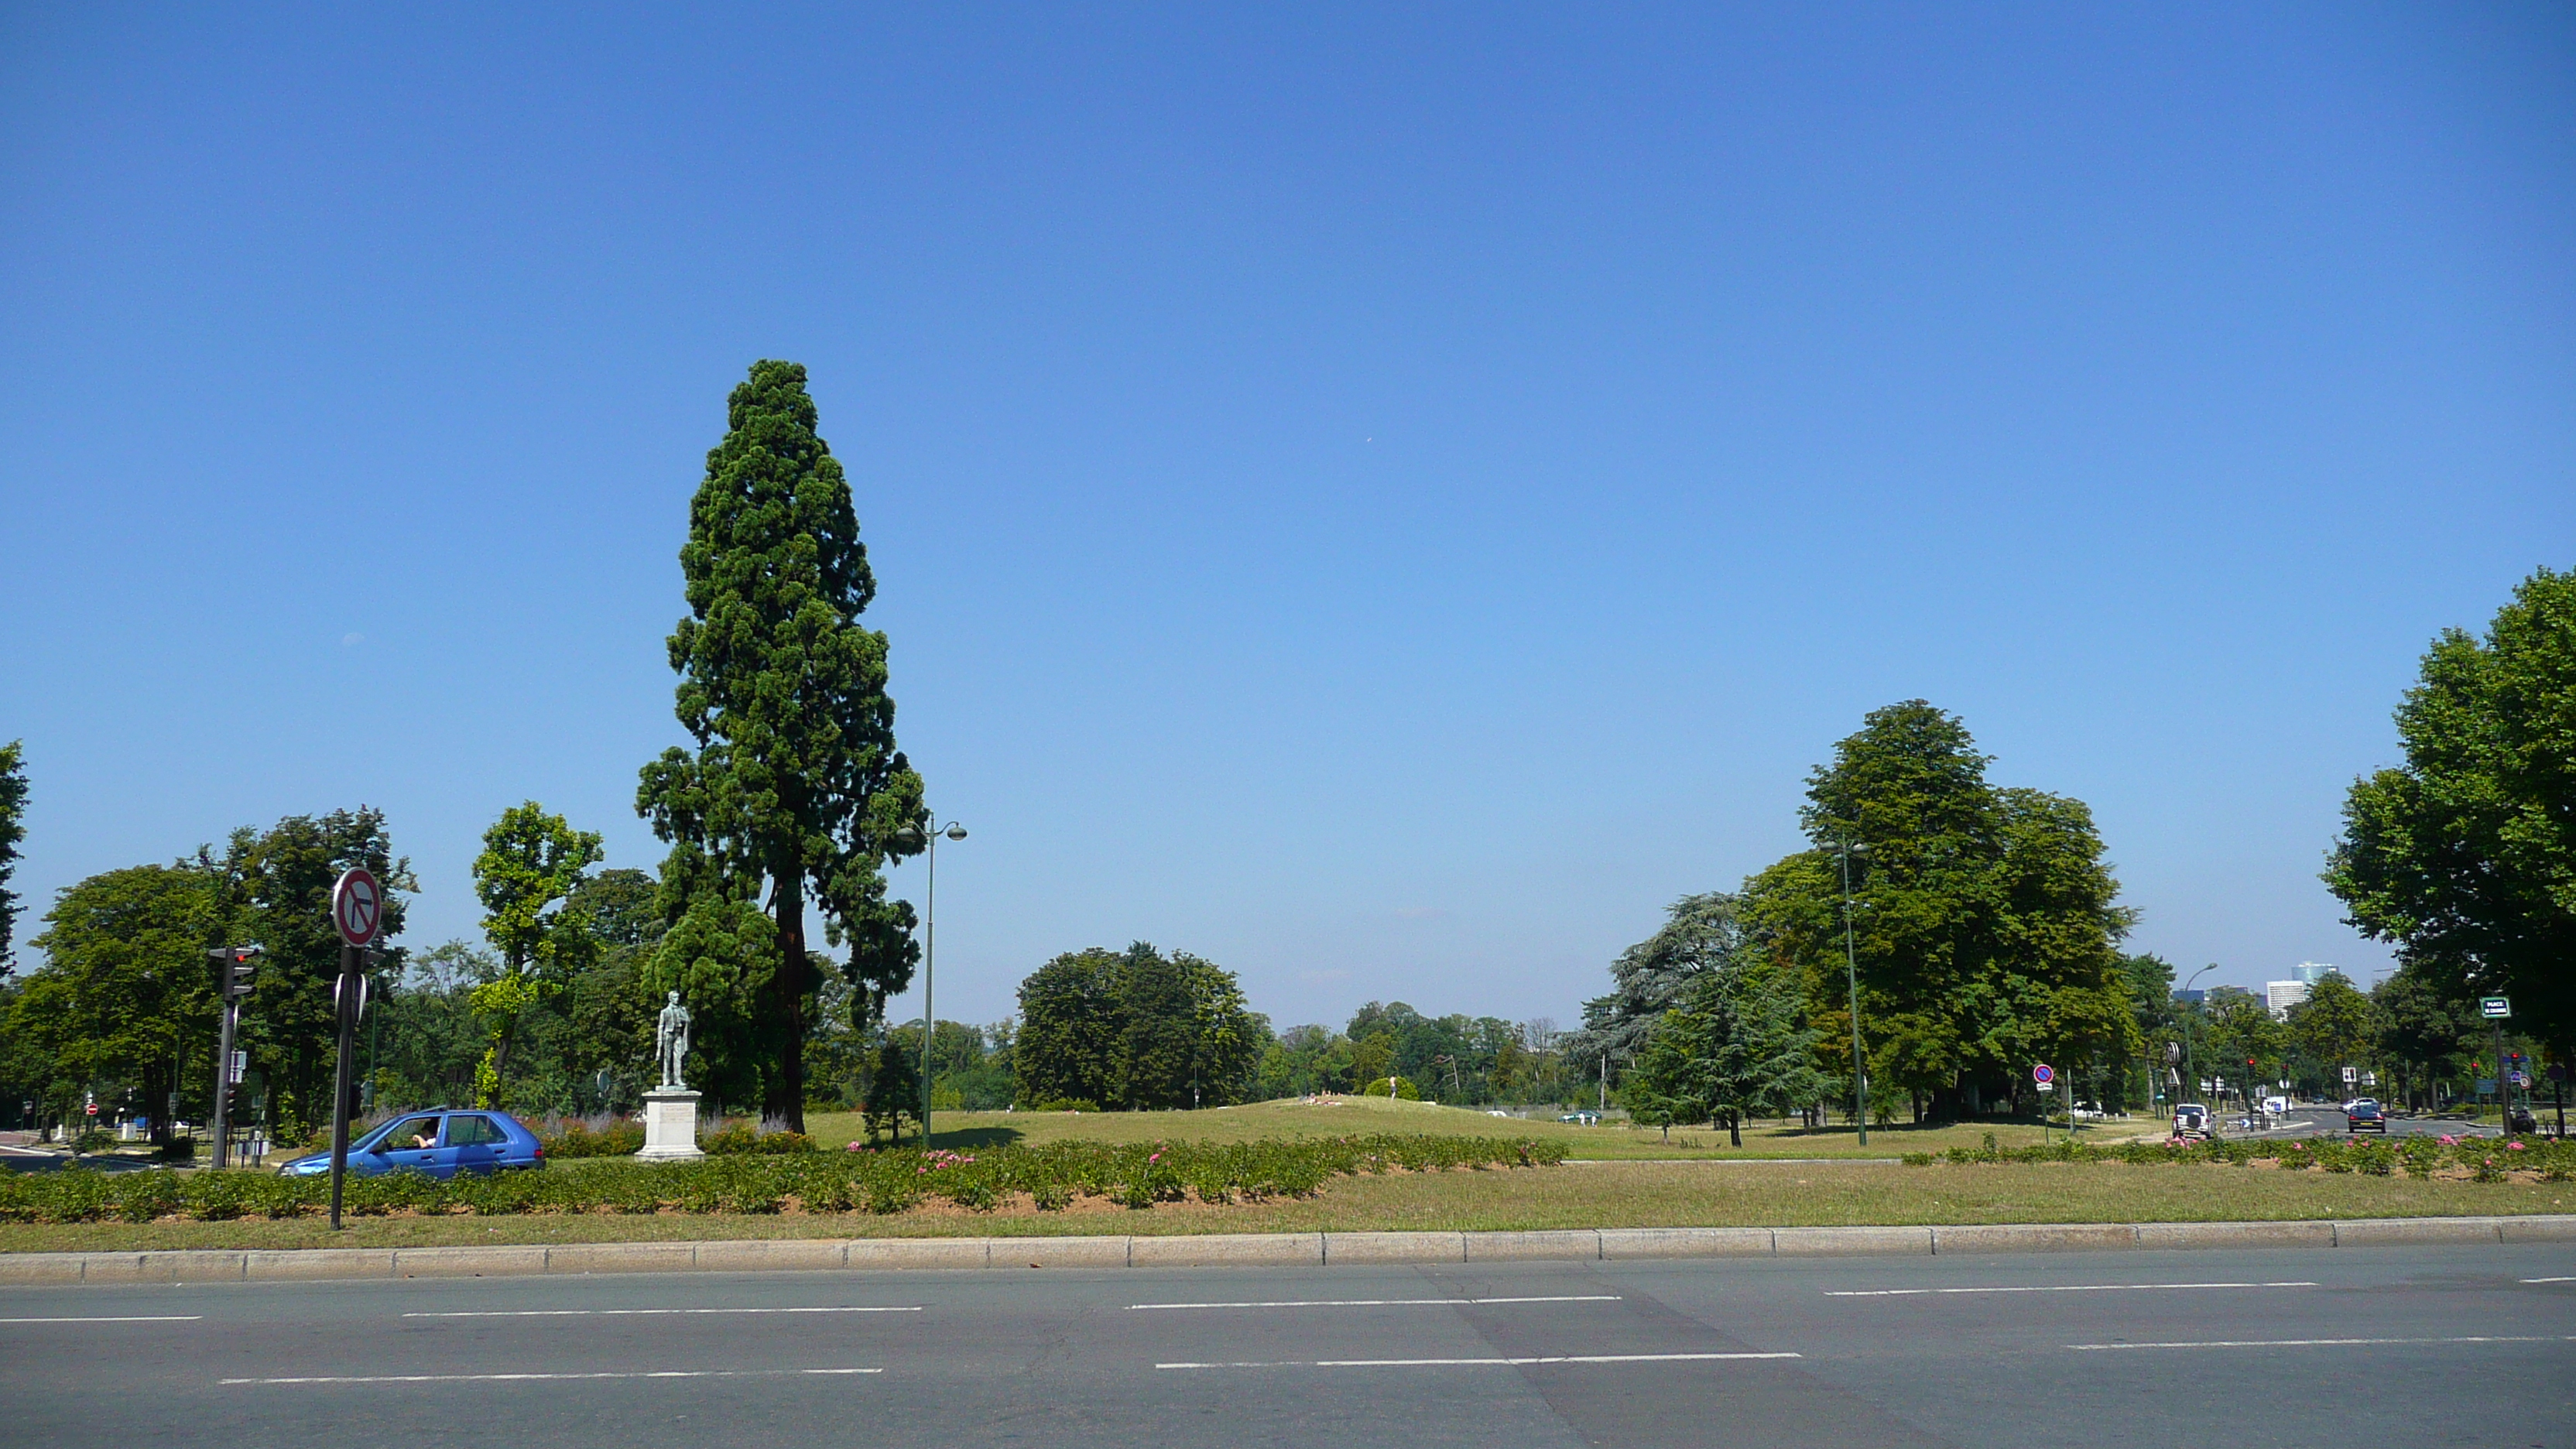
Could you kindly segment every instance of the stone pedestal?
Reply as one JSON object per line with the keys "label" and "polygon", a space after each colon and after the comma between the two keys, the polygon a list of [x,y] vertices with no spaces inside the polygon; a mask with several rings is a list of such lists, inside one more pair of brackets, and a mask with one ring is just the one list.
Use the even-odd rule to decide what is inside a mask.
{"label": "stone pedestal", "polygon": [[637,1155],[643,1161],[694,1161],[704,1156],[697,1145],[698,1092],[658,1088],[643,1095],[646,1144]]}

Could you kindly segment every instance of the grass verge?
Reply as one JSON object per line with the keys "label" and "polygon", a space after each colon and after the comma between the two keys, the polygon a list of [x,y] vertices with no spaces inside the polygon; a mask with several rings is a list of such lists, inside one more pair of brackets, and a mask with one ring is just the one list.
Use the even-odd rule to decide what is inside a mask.
{"label": "grass verge", "polygon": [[[1848,1125],[1808,1130],[1793,1120],[1759,1122],[1744,1129],[1744,1147],[1730,1148],[1725,1130],[1696,1127],[1662,1131],[1615,1122],[1587,1126],[1537,1118],[1497,1118],[1480,1109],[1376,1098],[1340,1097],[1309,1101],[1290,1099],[1195,1111],[1071,1113],[1045,1112],[938,1112],[932,1146],[963,1150],[1014,1143],[1033,1146],[1065,1141],[1124,1143],[1183,1140],[1229,1142],[1384,1133],[1522,1137],[1563,1145],[1569,1157],[1606,1160],[1879,1157],[1978,1146],[1989,1131],[2005,1149],[2066,1140],[2066,1131],[2019,1123],[1872,1126],[1866,1147]],[[2078,1140],[2112,1142],[2143,1136],[2161,1141],[2168,1130],[2161,1118],[2141,1118],[2086,1125]],[[855,1113],[808,1113],[808,1131],[819,1145],[836,1148],[865,1134]]]}

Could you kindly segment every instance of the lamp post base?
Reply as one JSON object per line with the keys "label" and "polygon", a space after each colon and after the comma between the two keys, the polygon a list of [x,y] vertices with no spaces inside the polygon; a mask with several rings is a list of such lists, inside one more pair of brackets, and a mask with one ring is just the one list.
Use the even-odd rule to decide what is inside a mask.
{"label": "lamp post base", "polygon": [[643,1094],[646,1144],[636,1155],[639,1160],[667,1162],[700,1160],[704,1155],[696,1141],[700,1093],[686,1090],[658,1089]]}

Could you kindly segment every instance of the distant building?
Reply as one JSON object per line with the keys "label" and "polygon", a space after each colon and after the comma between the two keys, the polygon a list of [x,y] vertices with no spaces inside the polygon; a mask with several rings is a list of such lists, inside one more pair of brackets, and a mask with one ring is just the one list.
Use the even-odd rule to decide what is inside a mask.
{"label": "distant building", "polygon": [[2173,993],[2173,999],[2179,1003],[2198,1005],[2204,1002],[2207,994],[2205,990],[2196,988],[2178,990]]}
{"label": "distant building", "polygon": [[2267,982],[2265,988],[2266,1006],[2275,1020],[2285,1020],[2290,1008],[2307,1000],[2315,986],[2329,976],[2344,976],[2338,967],[2324,963],[2304,962],[2292,967],[2289,980]]}

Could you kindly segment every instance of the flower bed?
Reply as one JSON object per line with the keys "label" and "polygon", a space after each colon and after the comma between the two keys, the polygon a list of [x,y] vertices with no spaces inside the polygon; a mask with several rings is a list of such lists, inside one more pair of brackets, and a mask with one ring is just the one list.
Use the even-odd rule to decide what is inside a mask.
{"label": "flower bed", "polygon": [[[1563,1145],[1489,1137],[1382,1135],[1242,1143],[1070,1144],[957,1151],[737,1152],[686,1164],[646,1164],[610,1158],[559,1164],[546,1170],[437,1182],[410,1172],[346,1180],[343,1210],[361,1216],[401,1213],[894,1213],[938,1202],[978,1212],[1025,1198],[1041,1211],[1063,1210],[1086,1197],[1136,1208],[1191,1199],[1216,1204],[1312,1195],[1334,1176],[1388,1171],[1556,1165],[1564,1156]],[[47,1174],[0,1174],[0,1222],[60,1223],[296,1217],[325,1210],[328,1178],[201,1172],[104,1173],[73,1169]]]}
{"label": "flower bed", "polygon": [[2538,1139],[2442,1136],[2371,1140],[2324,1136],[2302,1139],[2143,1142],[2101,1146],[2073,1142],[1998,1150],[1990,1133],[1983,1147],[1904,1155],[1907,1165],[1994,1163],[2115,1162],[2137,1165],[2190,1164],[2265,1165],[2282,1169],[2391,1175],[2400,1172],[2421,1179],[2440,1177],[2490,1182],[2513,1180],[2569,1181],[2576,1178],[2576,1143]]}

